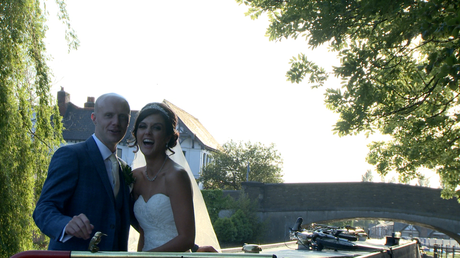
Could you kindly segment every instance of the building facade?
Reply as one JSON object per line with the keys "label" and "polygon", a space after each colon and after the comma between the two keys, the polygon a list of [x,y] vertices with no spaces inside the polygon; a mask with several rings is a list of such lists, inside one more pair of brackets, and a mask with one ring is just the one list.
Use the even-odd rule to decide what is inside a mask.
{"label": "building facade", "polygon": [[[194,117],[165,99],[163,103],[169,106],[176,114],[178,118],[179,143],[186,159],[195,178],[199,178],[201,170],[205,165],[211,161],[211,157],[213,152],[223,149],[219,144],[200,122]],[[73,144],[84,141],[90,137],[94,132],[95,127],[91,119],[91,113],[94,111],[95,97],[88,97],[86,102],[83,107],[79,107],[70,101],[70,95],[61,86],[61,90],[57,93],[58,103],[60,113],[63,118],[62,122],[64,127],[63,133],[63,137],[66,143],[64,144]],[[117,151],[117,156],[123,159],[131,166],[138,155],[143,155],[140,152],[134,153],[135,148],[128,146],[132,137],[131,133],[139,110],[131,110],[131,119],[127,133],[122,141],[118,144]]]}

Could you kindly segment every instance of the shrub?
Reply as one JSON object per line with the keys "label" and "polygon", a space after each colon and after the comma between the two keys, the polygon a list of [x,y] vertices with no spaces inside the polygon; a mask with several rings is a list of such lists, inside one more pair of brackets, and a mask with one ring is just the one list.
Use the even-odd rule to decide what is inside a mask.
{"label": "shrub", "polygon": [[251,242],[249,241],[253,239],[253,226],[251,222],[250,223],[250,218],[240,209],[239,208],[230,218],[234,225],[236,230],[235,242],[242,244],[246,242]]}
{"label": "shrub", "polygon": [[[257,201],[251,201],[243,191],[240,191],[240,197],[236,200],[228,196],[224,198],[222,190],[218,189],[216,190],[202,190],[203,198],[204,198],[213,227],[221,245],[227,245],[236,244],[241,245],[244,243],[259,243],[265,231],[265,223],[260,223],[257,214],[258,206]],[[219,218],[219,212],[222,210],[230,210],[234,213],[228,218]]]}
{"label": "shrub", "polygon": [[231,243],[235,241],[235,238],[237,234],[236,228],[235,228],[234,224],[230,218],[220,218],[216,220],[214,224],[213,224],[216,235],[219,241],[219,243]]}
{"label": "shrub", "polygon": [[219,212],[224,209],[228,209],[231,198],[227,196],[228,197],[223,197],[223,192],[220,188],[216,190],[201,190],[203,196],[212,224],[216,223],[215,222],[219,217]]}

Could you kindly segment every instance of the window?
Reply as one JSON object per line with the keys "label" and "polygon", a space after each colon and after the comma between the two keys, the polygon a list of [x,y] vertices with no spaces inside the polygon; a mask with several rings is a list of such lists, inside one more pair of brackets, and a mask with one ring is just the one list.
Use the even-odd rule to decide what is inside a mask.
{"label": "window", "polygon": [[206,167],[204,166],[207,164],[206,160],[207,162],[206,157],[207,156],[206,153],[203,153],[202,163],[202,167]]}

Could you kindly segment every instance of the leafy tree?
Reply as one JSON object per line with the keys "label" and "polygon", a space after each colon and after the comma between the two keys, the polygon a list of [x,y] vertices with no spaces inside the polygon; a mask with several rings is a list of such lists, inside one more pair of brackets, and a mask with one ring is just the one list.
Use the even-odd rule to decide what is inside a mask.
{"label": "leafy tree", "polygon": [[[370,145],[370,152],[367,157],[369,163],[375,165],[379,174],[385,175],[391,171],[398,172],[400,181],[406,182],[421,176],[419,168],[434,169],[440,176],[443,187],[442,196],[446,198],[460,197],[460,191],[455,191],[460,185],[460,137],[459,114],[460,38],[460,5],[455,0],[434,0],[426,1],[404,0],[386,1],[372,0],[316,1],[290,0],[235,0],[250,7],[247,14],[255,19],[266,12],[271,23],[266,31],[271,41],[286,38],[304,38],[312,49],[323,44],[329,44],[331,51],[337,52],[341,65],[333,68],[333,74],[343,80],[342,87],[326,89],[325,102],[328,108],[341,115],[333,131],[341,136],[357,134],[363,132],[367,134],[377,132],[392,136],[392,140],[387,142],[375,142]],[[314,87],[323,86],[330,75],[302,54],[291,59],[291,67],[286,76],[292,82],[300,83],[308,74],[308,80]]]}
{"label": "leafy tree", "polygon": [[258,207],[257,200],[251,200],[245,192],[241,190],[239,198],[230,204],[230,207],[234,212],[230,219],[231,219],[236,229],[235,242],[241,245],[245,243],[255,243],[260,241],[264,234],[265,230],[266,222],[260,221],[257,215]]}
{"label": "leafy tree", "polygon": [[393,178],[392,176],[388,182],[391,183],[396,183],[397,181],[395,177],[393,175]]}
{"label": "leafy tree", "polygon": [[234,242],[237,232],[235,227],[231,219],[229,218],[218,218],[214,224],[213,225],[216,235],[219,241],[219,244],[226,243],[230,243]]}
{"label": "leafy tree", "polygon": [[425,176],[423,176],[419,178],[418,181],[417,185],[427,187],[429,187],[430,183],[429,180],[430,179]]}
{"label": "leafy tree", "polygon": [[373,175],[371,170],[367,170],[365,174],[362,177],[362,182],[373,182]]}
{"label": "leafy tree", "polygon": [[[236,190],[241,189],[241,182],[245,182],[248,174],[249,176],[249,181],[255,181],[265,183],[278,183],[282,182],[282,176],[281,172],[282,160],[280,155],[272,143],[268,148],[260,143],[251,144],[251,142],[245,143],[236,143],[232,141],[223,144],[223,151],[214,153],[212,162],[203,168],[200,179],[205,189],[213,189]],[[250,172],[248,172],[248,163]]]}
{"label": "leafy tree", "polygon": [[234,225],[236,230],[235,241],[236,242],[242,245],[246,242],[252,242],[248,239],[252,239],[253,235],[252,226],[249,219],[243,211],[239,209],[234,213],[230,219],[231,219]]}
{"label": "leafy tree", "polygon": [[[226,198],[222,197],[222,190],[202,190],[202,191],[208,210],[212,210],[210,214],[215,214],[216,218],[212,220],[214,229],[221,245],[228,246],[240,246],[244,243],[260,242],[265,232],[266,222],[260,222],[257,215],[258,207],[257,200],[250,200],[248,196],[242,190],[237,201],[230,197]],[[228,218],[219,218],[218,213],[222,210],[228,210],[232,212],[232,215]]]}
{"label": "leafy tree", "polygon": [[221,189],[205,190],[201,190],[201,192],[204,200],[212,223],[214,223],[219,217],[219,212],[224,209],[228,209],[228,208],[230,204],[233,199],[232,198],[228,196],[224,197],[223,195],[223,191]]}
{"label": "leafy tree", "polygon": [[[33,231],[39,232],[31,218],[35,203],[40,193],[46,174],[51,154],[59,145],[62,140],[61,132],[62,127],[57,106],[53,104],[53,98],[50,94],[50,72],[46,63],[47,59],[44,42],[45,32],[45,17],[40,7],[40,1],[26,0],[19,1],[13,0],[2,0],[0,5],[0,142],[0,257],[9,257],[21,251],[32,249],[33,245]],[[58,1],[60,8],[60,14],[63,21],[67,20],[64,2]]]}

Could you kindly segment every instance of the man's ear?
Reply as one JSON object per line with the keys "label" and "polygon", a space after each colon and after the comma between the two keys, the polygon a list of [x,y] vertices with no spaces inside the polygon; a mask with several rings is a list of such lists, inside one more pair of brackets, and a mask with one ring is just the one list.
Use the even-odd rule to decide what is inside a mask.
{"label": "man's ear", "polygon": [[96,115],[93,113],[95,112],[91,113],[91,120],[94,122],[92,123],[96,125]]}

